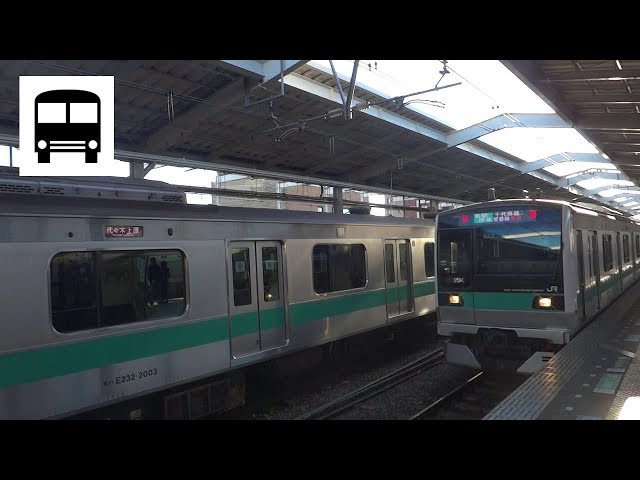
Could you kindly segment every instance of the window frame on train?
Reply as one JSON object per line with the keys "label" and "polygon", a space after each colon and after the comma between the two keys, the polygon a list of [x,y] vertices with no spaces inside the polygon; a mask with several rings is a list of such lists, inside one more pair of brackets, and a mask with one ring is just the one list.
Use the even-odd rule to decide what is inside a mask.
{"label": "window frame on train", "polygon": [[602,262],[603,272],[608,272],[613,271],[615,267],[614,262],[612,240],[613,242],[613,235],[610,233],[604,233],[604,231],[601,235],[602,239]]}
{"label": "window frame on train", "polygon": [[[51,323],[55,331],[62,334],[68,334],[81,331],[96,330],[116,326],[181,317],[186,313],[189,298],[186,254],[182,249],[142,249],[65,251],[59,252],[52,256],[49,263],[49,310]],[[86,294],[92,304],[87,306],[69,306],[64,300],[62,308],[56,309],[57,299],[67,291],[60,279],[60,272],[63,276],[66,272],[59,269],[57,261],[66,257],[79,258],[86,257],[84,268],[90,267],[90,273],[81,279],[74,272],[73,287],[74,296],[78,296],[78,282],[87,283]],[[181,300],[177,302],[170,302],[164,285],[152,284],[149,278],[149,270],[151,258],[156,258],[156,264],[161,268],[162,259],[175,255],[180,259],[181,272],[170,269],[167,277],[166,290],[170,287],[169,282],[176,277],[178,281],[171,282],[182,296],[173,297]],[[63,317],[64,313],[80,309],[91,312],[89,318],[83,316],[78,319]],[[116,290],[106,290],[108,277],[118,276],[116,282],[111,284]],[[121,303],[107,303],[124,296],[129,302]],[[144,259],[144,279],[141,275],[140,259]],[[173,311],[168,307],[178,305],[179,311]],[[129,263],[128,268],[118,270],[119,266]],[[56,285],[60,289],[59,294],[55,292]],[[125,262],[111,262],[123,259]],[[126,318],[132,313],[133,319]],[[163,296],[167,296],[166,303]],[[129,283],[128,287],[123,281]]]}
{"label": "window frame on train", "polygon": [[[313,288],[316,295],[323,295],[338,292],[342,292],[363,289],[367,287],[369,282],[368,275],[368,257],[366,245],[362,243],[323,243],[319,244],[315,244],[312,249],[311,261],[312,265],[311,272]],[[335,289],[330,280],[335,277],[335,272],[331,267],[335,268],[335,264],[331,263],[332,255],[328,254],[326,263],[327,267],[327,291],[318,291],[316,264],[316,249],[323,247],[329,248],[329,252],[333,249],[341,247],[362,247],[362,255],[364,271],[364,277],[362,285],[355,286],[352,284],[347,288]],[[353,253],[350,253],[351,258]]]}
{"label": "window frame on train", "polygon": [[631,252],[630,245],[629,234],[625,233],[623,233],[622,238],[623,260],[624,265],[625,264],[631,261]]}
{"label": "window frame on train", "polygon": [[435,278],[435,242],[431,241],[427,241],[424,245],[425,272],[426,278]]}

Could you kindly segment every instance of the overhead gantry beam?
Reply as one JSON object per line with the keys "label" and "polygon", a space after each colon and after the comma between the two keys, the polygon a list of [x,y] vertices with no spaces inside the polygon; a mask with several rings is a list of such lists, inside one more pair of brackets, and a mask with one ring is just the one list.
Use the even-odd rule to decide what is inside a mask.
{"label": "overhead gantry beam", "polygon": [[[587,190],[585,191],[585,195],[589,195],[592,196],[597,194],[603,191],[608,190],[615,189],[620,184],[610,184],[606,185]],[[630,188],[629,186],[621,186],[621,188],[625,189]],[[613,201],[613,197],[609,197],[607,197],[612,199],[610,200],[603,200],[606,201]],[[620,195],[623,195],[621,192]],[[624,195],[627,195],[625,192]],[[631,195],[635,195],[633,194],[628,194]],[[600,198],[604,198],[606,197],[602,197]],[[640,195],[640,190],[639,193]]]}
{"label": "overhead gantry beam", "polygon": [[569,152],[563,152],[561,153],[552,155],[548,157],[531,162],[521,166],[520,169],[521,173],[527,173],[542,169],[546,167],[561,163],[572,162],[607,163],[607,160],[600,154],[581,153]]}
{"label": "overhead gantry beam", "polygon": [[[636,190],[638,191],[627,190],[631,187],[623,187],[624,192],[620,192],[617,196],[621,195],[630,196],[640,195],[640,189]],[[599,190],[595,193],[599,193],[600,191],[609,190],[615,187],[607,186],[606,186],[601,188],[595,189],[593,190]],[[609,198],[614,198],[612,197],[606,197]]]}
{"label": "overhead gantry beam", "polygon": [[450,134],[446,138],[447,147],[457,146],[493,132],[507,128],[521,127],[548,128],[565,128],[572,127],[556,114],[513,114],[503,114]]}
{"label": "overhead gantry beam", "polygon": [[601,172],[594,172],[590,173],[586,173],[577,175],[563,180],[563,183],[568,186],[571,185],[575,185],[582,181],[594,179],[603,180],[613,180],[628,181],[623,175],[619,173]]}

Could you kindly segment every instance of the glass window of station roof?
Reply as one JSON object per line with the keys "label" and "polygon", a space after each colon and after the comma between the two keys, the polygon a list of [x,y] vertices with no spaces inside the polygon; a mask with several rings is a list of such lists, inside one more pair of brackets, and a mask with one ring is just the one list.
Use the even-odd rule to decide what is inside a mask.
{"label": "glass window of station roof", "polygon": [[[502,114],[533,113],[555,113],[553,109],[540,98],[513,74],[499,60],[451,60],[446,64],[449,71],[440,81],[443,64],[438,60],[360,60],[357,76],[357,84],[377,95],[389,98],[432,88],[439,82],[440,87],[461,81],[458,86],[405,98],[406,107],[457,130],[463,129]],[[504,128],[482,136],[477,139],[527,162],[548,158],[551,164],[543,170],[560,178],[590,169],[616,169],[606,156],[602,156],[602,162],[563,161],[559,158],[550,158],[565,152],[598,154],[598,150],[573,128]],[[333,62],[337,72],[348,79],[352,74],[354,61],[341,60]],[[331,75],[331,67],[328,60],[312,60],[309,64]]]}
{"label": "glass window of station roof", "polygon": [[611,189],[600,191],[599,195],[603,197],[608,198],[623,194],[628,195],[640,195],[640,190],[636,189],[635,190],[625,189],[611,188]]}

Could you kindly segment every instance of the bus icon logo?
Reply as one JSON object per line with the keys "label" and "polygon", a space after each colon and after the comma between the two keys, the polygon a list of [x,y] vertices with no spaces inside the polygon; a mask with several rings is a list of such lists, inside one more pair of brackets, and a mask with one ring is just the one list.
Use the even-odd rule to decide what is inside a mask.
{"label": "bus icon logo", "polygon": [[97,155],[101,150],[100,97],[93,92],[82,90],[51,90],[39,94],[35,99],[35,130],[34,141],[39,163],[50,163],[50,152],[85,152],[85,163],[97,163]]}

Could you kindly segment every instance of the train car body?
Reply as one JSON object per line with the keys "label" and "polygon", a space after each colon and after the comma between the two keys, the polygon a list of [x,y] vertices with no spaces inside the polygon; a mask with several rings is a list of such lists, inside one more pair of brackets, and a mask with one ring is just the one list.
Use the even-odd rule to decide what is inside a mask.
{"label": "train car body", "polygon": [[511,200],[495,200],[457,208],[439,214],[436,220],[438,333],[450,337],[447,347],[447,360],[454,364],[486,369],[514,369],[528,375],[542,368],[553,355],[640,276],[640,225],[606,207],[533,199]]}
{"label": "train car body", "polygon": [[[183,204],[165,191],[156,195],[140,189],[90,188],[17,179],[0,181],[0,255],[4,262],[0,303],[3,307],[0,341],[0,419],[61,418],[153,394],[162,398],[166,418],[197,417],[185,414],[196,400],[207,405],[202,411],[209,413],[230,407],[226,391],[236,388],[233,374],[245,366],[434,312],[434,221]],[[198,392],[183,393],[197,380]],[[211,377],[216,383],[201,382]]]}

